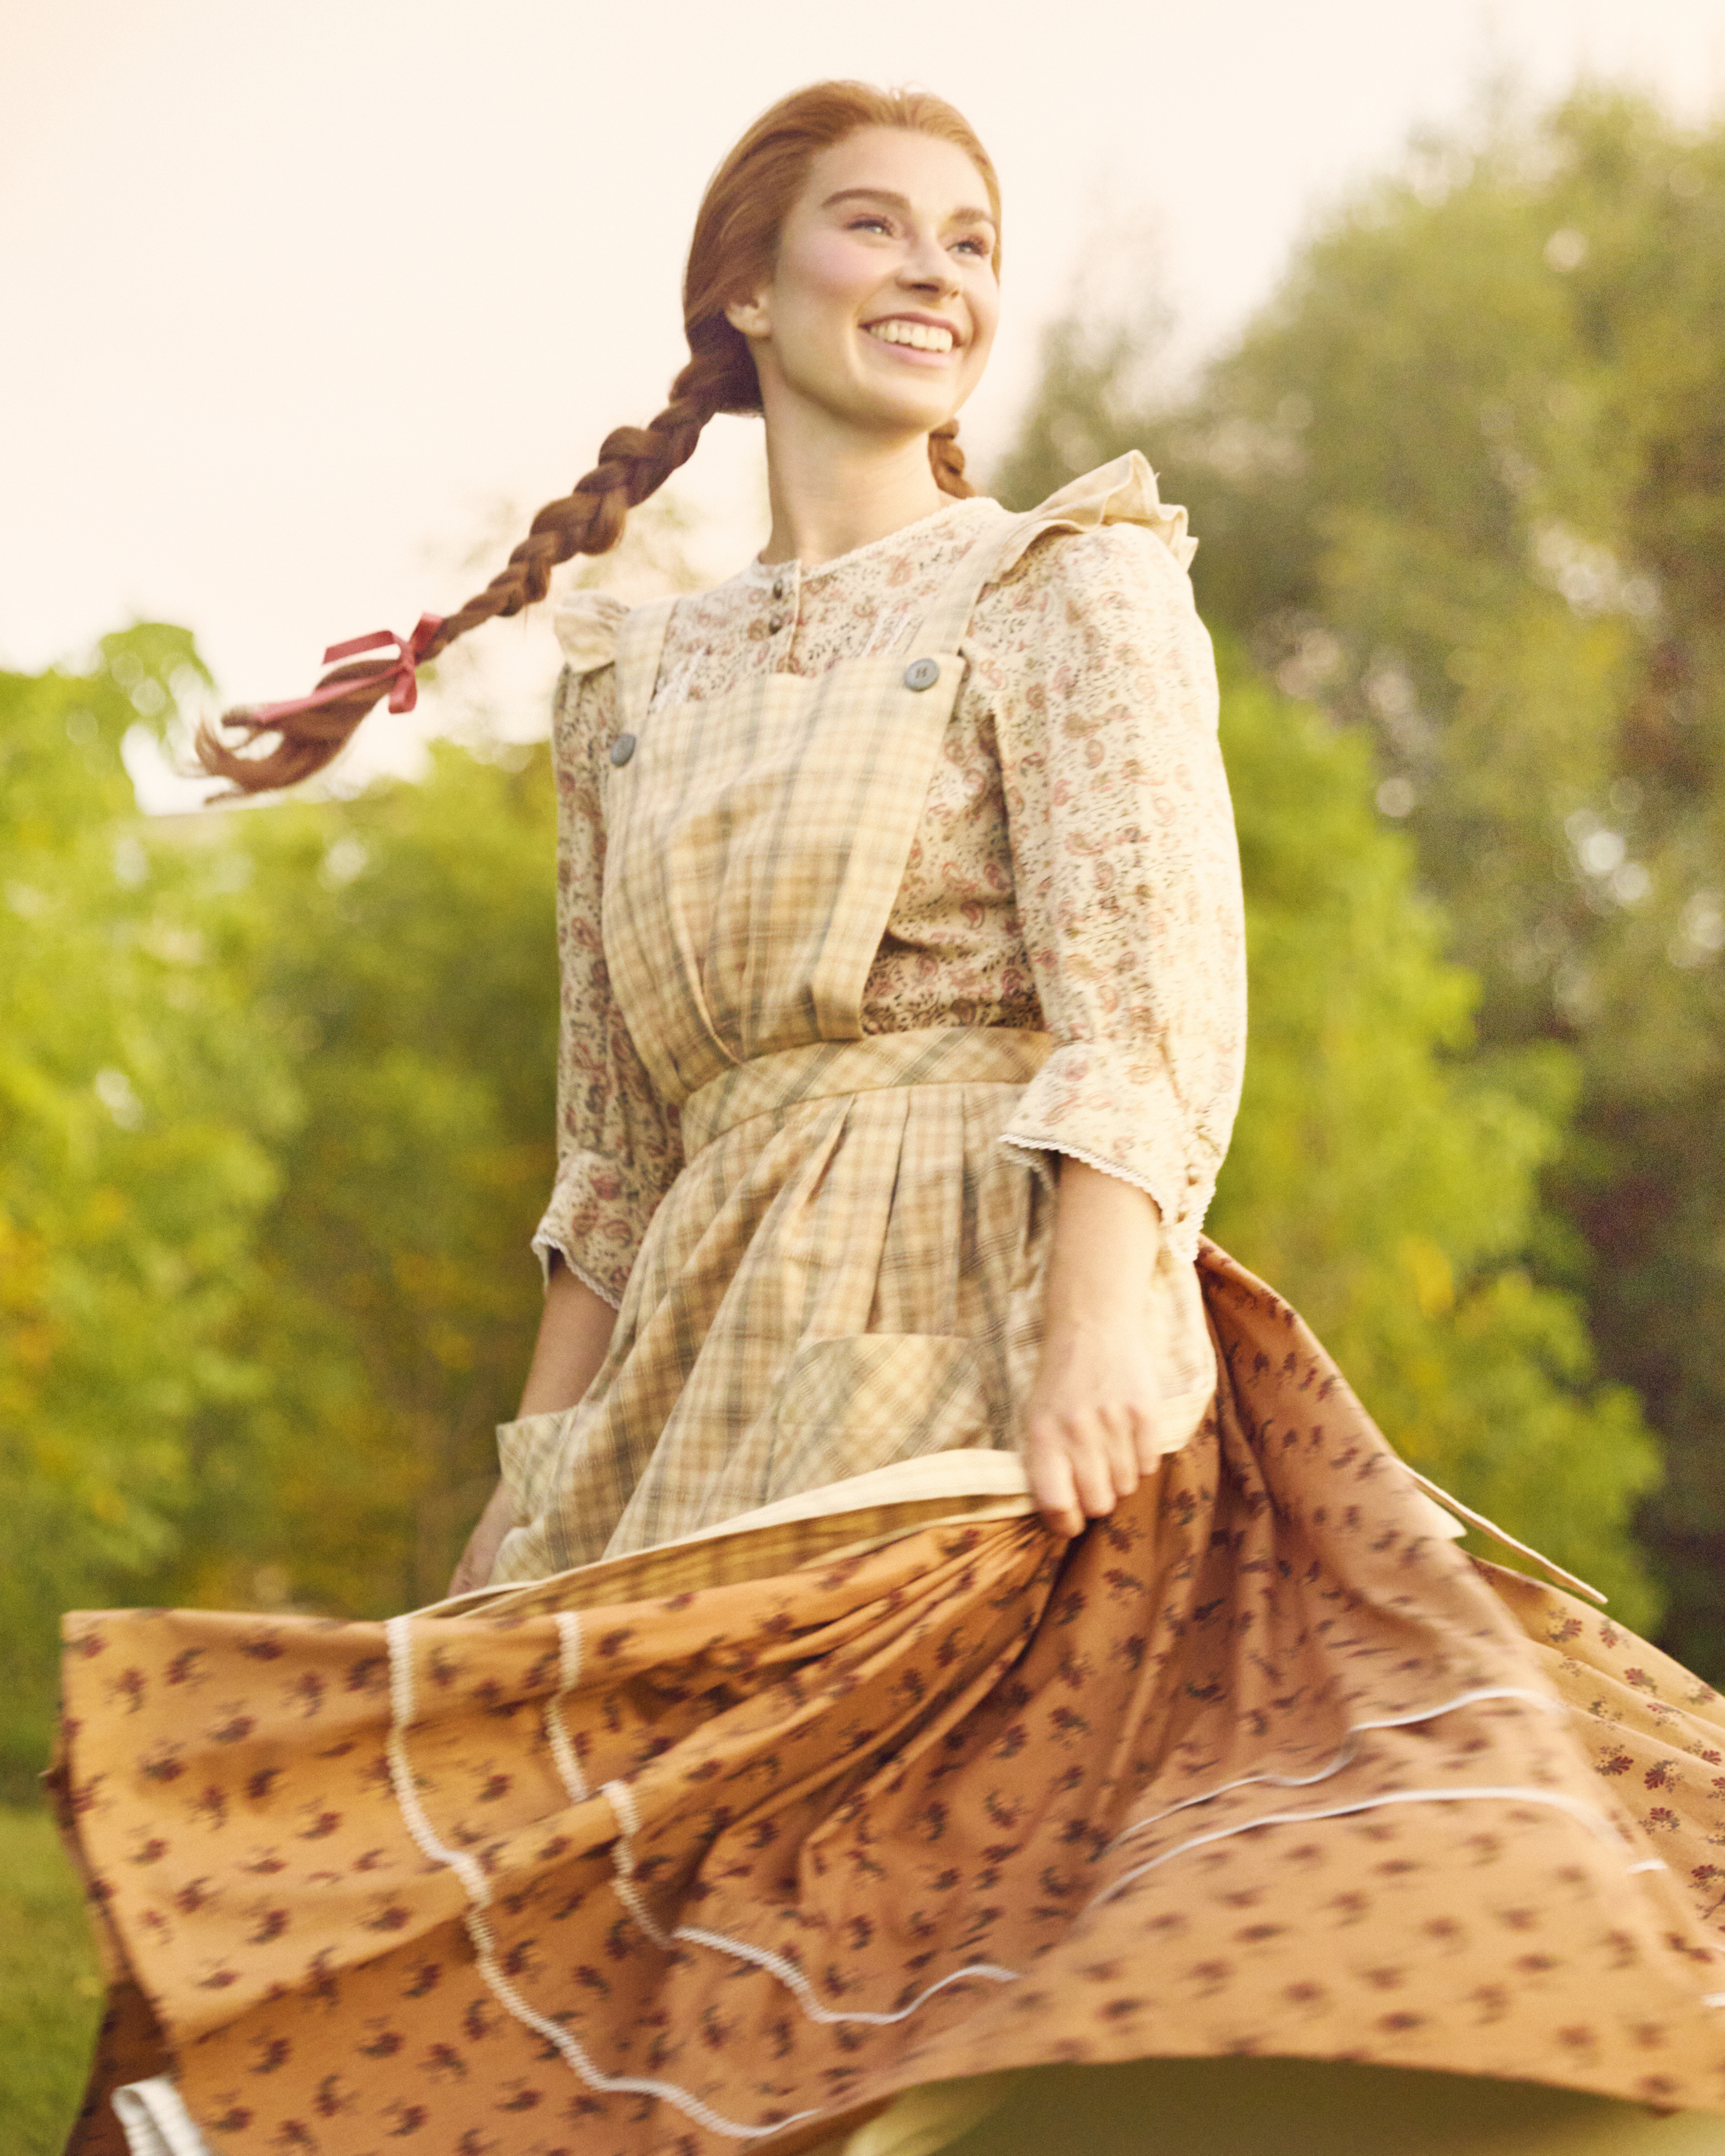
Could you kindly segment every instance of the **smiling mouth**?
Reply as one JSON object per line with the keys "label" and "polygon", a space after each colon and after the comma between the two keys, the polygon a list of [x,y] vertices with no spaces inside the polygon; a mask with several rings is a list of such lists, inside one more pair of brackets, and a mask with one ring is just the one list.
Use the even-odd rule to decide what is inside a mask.
{"label": "smiling mouth", "polygon": [[952,352],[954,343],[953,332],[947,328],[899,318],[891,318],[865,325],[867,333],[882,342],[942,354]]}

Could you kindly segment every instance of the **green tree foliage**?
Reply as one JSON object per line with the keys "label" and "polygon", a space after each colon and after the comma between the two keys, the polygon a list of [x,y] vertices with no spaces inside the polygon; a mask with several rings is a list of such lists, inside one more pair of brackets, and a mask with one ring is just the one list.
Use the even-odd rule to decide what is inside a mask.
{"label": "green tree foliage", "polygon": [[1477,982],[1445,955],[1447,922],[1415,886],[1413,848],[1373,813],[1371,747],[1232,665],[1224,676],[1223,739],[1235,801],[1248,908],[1251,1045],[1241,1113],[1209,1227],[1216,1239],[1296,1301],[1403,1455],[1441,1485],[1607,1591],[1625,1622],[1645,1627],[1658,1604],[1627,1531],[1631,1507],[1657,1477],[1657,1456],[1630,1393],[1598,1383],[1591,1346],[1576,1302],[1531,1280],[1522,1261],[1536,1229],[1538,1169],[1560,1142],[1572,1087],[1569,1057],[1543,1048],[1481,1061],[1471,1055]]}
{"label": "green tree foliage", "polygon": [[1725,1675],[1725,128],[1692,134],[1634,97],[1589,91],[1537,118],[1497,110],[1465,136],[1420,144],[1403,170],[1345,203],[1310,236],[1271,305],[1183,401],[1158,405],[1122,391],[1120,326],[1065,326],[1008,480],[1027,500],[1095,455],[1142,443],[1204,538],[1195,573],[1206,618],[1248,645],[1259,665],[1373,742],[1384,810],[1407,820],[1424,887],[1443,902],[1456,954],[1481,982],[1481,1038],[1494,1050],[1549,1043],[1573,1055],[1580,1085],[1572,1131],[1546,1171],[1547,1194],[1572,1233],[1539,1238],[1546,1271],[1582,1291],[1605,1368],[1635,1389],[1665,1441],[1668,1479],[1641,1512],[1642,1532],[1670,1594],[1666,1644],[1698,1667]]}
{"label": "green tree foliage", "polygon": [[494,1424],[513,1412],[540,1308],[536,1266],[527,1245],[553,1173],[557,997],[554,923],[555,807],[546,749],[522,750],[490,762],[439,744],[424,783],[387,785],[350,801],[282,803],[241,818],[252,865],[254,1004],[291,1042],[303,1113],[276,1154],[280,1196],[264,1219],[243,1330],[266,1379],[243,1414],[204,1417],[195,1435],[202,1500],[172,1584],[186,1598],[223,1605],[274,1599],[377,1615],[439,1597],[495,1474]]}
{"label": "green tree foliage", "polygon": [[437,752],[427,781],[336,799],[157,820],[138,817],[120,749],[131,728],[162,728],[203,675],[183,631],[147,626],[107,639],[90,675],[0,677],[0,1788],[22,1794],[44,1759],[60,1609],[125,1599],[311,1606],[377,1614],[439,1595],[495,1468],[492,1425],[512,1410],[539,1306],[528,1238],[552,1180],[555,1075],[554,805],[546,751]]}
{"label": "green tree foliage", "polygon": [[[527,1239],[552,1174],[555,1048],[554,806],[547,752],[436,752],[424,783],[149,824],[136,815],[118,758],[119,740],[196,673],[184,637],[149,629],[110,640],[96,675],[7,682],[3,981],[0,1427],[11,1505],[1,1522],[9,1759],[15,1784],[39,1764],[48,1722],[55,1614],[68,1604],[154,1599],[380,1614],[436,1596],[493,1472],[492,1424],[511,1411],[539,1302]],[[1442,921],[1412,891],[1408,842],[1373,819],[1368,747],[1241,674],[1227,691],[1227,747],[1238,792],[1250,908],[1256,1037],[1246,1108],[1215,1221],[1218,1235],[1301,1301],[1412,1459],[1613,1592],[1632,1622],[1651,1608],[1620,1522],[1651,1463],[1631,1406],[1594,1385],[1573,1308],[1518,1272],[1532,1180],[1563,1108],[1562,1051],[1486,1074],[1466,1060],[1473,986],[1442,954]]]}
{"label": "green tree foliage", "polygon": [[174,1547],[177,1521],[192,1496],[188,1433],[202,1415],[245,1414],[257,1400],[261,1373],[235,1340],[235,1319],[252,1289],[255,1226],[280,1187],[279,1155],[297,1106],[279,1036],[246,1007],[244,856],[225,844],[186,849],[140,824],[119,751],[126,732],[170,706],[175,683],[203,677],[183,632],[147,626],[106,639],[89,675],[0,676],[0,1774],[13,1786],[39,1768],[54,1659],[54,1613],[147,1574]]}

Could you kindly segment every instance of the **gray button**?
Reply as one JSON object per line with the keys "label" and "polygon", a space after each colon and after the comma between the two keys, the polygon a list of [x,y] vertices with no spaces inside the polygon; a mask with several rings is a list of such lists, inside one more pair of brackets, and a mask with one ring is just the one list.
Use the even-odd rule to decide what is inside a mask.
{"label": "gray button", "polygon": [[767,626],[770,635],[776,635],[783,630],[786,624],[786,616],[781,613],[775,613],[768,618]]}
{"label": "gray button", "polygon": [[788,587],[786,575],[782,572],[774,578],[772,588],[773,595],[775,599],[783,600],[786,595]]}
{"label": "gray button", "polygon": [[609,759],[613,765],[619,767],[628,763],[634,753],[637,745],[637,737],[631,732],[624,732],[619,735],[610,747]]}
{"label": "gray button", "polygon": [[939,662],[935,659],[925,657],[914,660],[906,670],[902,677],[905,685],[914,691],[927,690],[940,680],[941,670]]}

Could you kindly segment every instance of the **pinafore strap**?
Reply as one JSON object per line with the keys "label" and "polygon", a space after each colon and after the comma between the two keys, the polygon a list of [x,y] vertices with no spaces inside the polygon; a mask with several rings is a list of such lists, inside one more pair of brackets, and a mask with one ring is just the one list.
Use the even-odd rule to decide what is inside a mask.
{"label": "pinafore strap", "polygon": [[639,734],[658,677],[662,652],[670,617],[677,602],[675,595],[630,608],[619,629],[616,666],[619,721],[620,730]]}
{"label": "pinafore strap", "polygon": [[981,592],[1022,549],[1027,534],[1042,518],[1040,511],[1010,516],[1004,524],[989,527],[960,557],[925,613],[911,649],[937,654],[957,651]]}

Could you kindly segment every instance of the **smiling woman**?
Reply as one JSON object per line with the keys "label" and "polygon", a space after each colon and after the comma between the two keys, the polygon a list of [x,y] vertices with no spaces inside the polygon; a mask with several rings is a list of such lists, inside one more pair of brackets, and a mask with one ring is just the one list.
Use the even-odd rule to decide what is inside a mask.
{"label": "smiling woman", "polygon": [[[981,176],[973,156],[959,144],[897,127],[863,129],[817,157],[783,225],[769,278],[726,310],[727,321],[748,340],[771,443],[773,529],[762,557],[770,562],[803,555],[817,563],[881,536],[939,508],[940,494],[925,446],[948,423],[982,377],[998,322],[998,203],[976,203]],[[800,533],[791,529],[791,501],[825,506]]]}
{"label": "smiling woman", "polygon": [[[936,99],[829,84],[773,107],[720,168],[699,214],[685,293],[691,358],[650,428],[620,430],[476,599],[295,703],[240,718],[273,752],[208,742],[210,766],[254,788],[325,762],[367,707],[469,627],[543,597],[555,562],[605,549],[719,410],[764,415],[773,521],[764,552],[716,591],[632,608],[588,591],[559,608],[559,1167],[539,1232],[546,1306],[519,1416],[499,1432],[501,1476],[444,1604],[377,1625],[195,1611],[70,1618],[59,1794],[114,1980],[80,2148],[157,2151],[234,2156],[716,2156],[724,2148],[888,2156],[1073,2147],[1091,2156],[1277,2146],[1289,2083],[1240,2070],[1242,2054],[1303,2057],[1349,2150],[1678,2147],[1636,2104],[1686,2108],[1686,2152],[1725,2143],[1716,1845],[1722,1805],[1685,1772],[1725,1753],[1725,1710],[1707,1689],[1554,1589],[1473,1563],[1292,1311],[1200,1235],[1238,1103],[1244,1049],[1244,926],[1211,654],[1185,575],[1193,542],[1136,451],[1015,516],[964,484],[955,416],[987,362],[998,306],[999,189],[965,122]],[[1367,2060],[1440,2092],[1411,2112],[1358,2077]],[[1455,2075],[1559,2085],[1555,2114],[1526,2089],[1454,2100]],[[1212,2061],[1194,2107],[1166,2065]]]}

